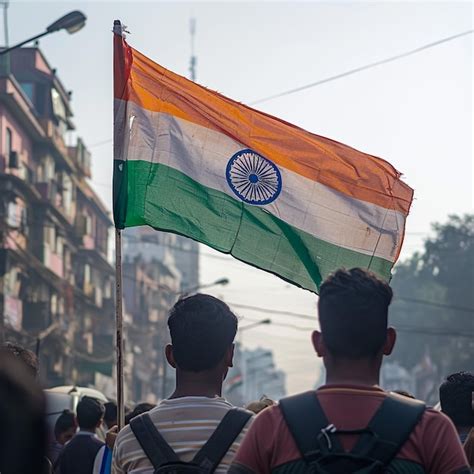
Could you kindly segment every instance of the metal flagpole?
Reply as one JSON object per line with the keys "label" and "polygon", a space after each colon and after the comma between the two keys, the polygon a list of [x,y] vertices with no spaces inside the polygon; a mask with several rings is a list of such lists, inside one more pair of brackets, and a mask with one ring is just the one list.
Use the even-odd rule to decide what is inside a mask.
{"label": "metal flagpole", "polygon": [[[122,277],[122,230],[115,227],[115,248],[116,256],[115,260],[116,286],[116,364],[117,418],[117,422],[119,430],[123,428],[125,424],[124,395],[124,355],[123,332],[123,300]],[[123,35],[124,28],[119,20],[115,20],[113,28],[114,35]],[[119,59],[114,45],[114,73],[117,65],[116,63]],[[115,116],[114,119],[114,146],[117,138],[115,128]],[[117,85],[114,82],[114,87]],[[116,80],[114,74],[114,81]]]}
{"label": "metal flagpole", "polygon": [[123,356],[123,333],[122,280],[122,237],[121,230],[116,228],[115,231],[115,245],[116,257],[115,261],[116,271],[116,363],[117,399],[117,418],[119,430],[123,428],[125,423],[124,402],[124,386],[123,371],[124,367]]}

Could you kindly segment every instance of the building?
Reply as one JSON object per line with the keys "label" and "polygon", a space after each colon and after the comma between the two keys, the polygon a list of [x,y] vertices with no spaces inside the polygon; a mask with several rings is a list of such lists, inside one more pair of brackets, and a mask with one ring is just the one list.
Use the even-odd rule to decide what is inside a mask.
{"label": "building", "polygon": [[188,238],[175,234],[157,231],[148,227],[138,227],[127,229],[124,235],[124,254],[130,257],[141,255],[145,261],[154,259],[159,260],[179,272],[180,276],[181,292],[185,293],[199,286],[199,247],[198,243]]}
{"label": "building", "polygon": [[90,155],[80,138],[71,146],[66,145],[67,137],[74,128],[72,120],[71,97],[39,49],[35,47],[18,49],[9,54],[10,66],[0,74],[0,339],[15,340],[39,352],[42,378],[48,386],[73,383],[93,384],[97,373],[111,377],[113,357],[113,336],[114,316],[112,295],[113,269],[108,261],[108,233],[112,223],[106,209],[88,183],[90,176]]}
{"label": "building", "polygon": [[164,347],[169,341],[167,325],[167,318],[169,310],[174,304],[180,293],[180,279],[179,274],[171,265],[167,265],[157,258],[145,259],[142,255],[138,254],[134,256],[126,255],[123,266],[124,309],[126,314],[126,333],[125,340],[128,356],[125,376],[129,399],[136,402],[145,401],[155,403],[158,399],[167,397],[174,388],[174,379],[165,358]]}
{"label": "building", "polygon": [[126,337],[128,356],[125,375],[129,391],[128,396],[130,400],[155,402],[168,396],[174,388],[174,377],[172,368],[167,364],[164,355],[164,347],[169,341],[167,322],[168,313],[181,294],[197,289],[199,285],[198,247],[196,243],[175,234],[156,231],[148,227],[138,227],[125,230],[123,235],[124,245],[123,283],[124,293],[124,307],[127,322]]}
{"label": "building", "polygon": [[276,368],[272,351],[267,349],[259,348],[251,350],[243,348],[237,343],[235,348],[234,357],[234,367],[230,370],[224,385],[224,396],[236,406],[244,406],[249,402],[258,400],[264,395],[274,400],[278,400],[286,396],[286,374],[281,370]]}

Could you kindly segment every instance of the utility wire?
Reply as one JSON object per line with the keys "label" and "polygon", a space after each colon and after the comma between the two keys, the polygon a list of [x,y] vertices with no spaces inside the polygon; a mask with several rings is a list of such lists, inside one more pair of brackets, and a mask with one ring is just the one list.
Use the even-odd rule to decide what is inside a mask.
{"label": "utility wire", "polygon": [[[437,46],[444,43],[449,42],[464,36],[474,33],[474,29],[471,29],[424,45],[414,49],[377,61],[322,79],[311,83],[288,90],[259,99],[249,102],[249,105],[254,105],[295,93],[311,88],[346,77],[381,65],[395,61]],[[112,139],[107,139],[95,143],[89,146],[89,148],[97,147],[112,142]]]}
{"label": "utility wire", "polygon": [[424,45],[420,47],[377,61],[325,78],[305,85],[275,94],[250,102],[249,105],[254,105],[295,93],[346,77],[369,69],[413,55],[428,49],[473,33],[474,29],[471,29]]}

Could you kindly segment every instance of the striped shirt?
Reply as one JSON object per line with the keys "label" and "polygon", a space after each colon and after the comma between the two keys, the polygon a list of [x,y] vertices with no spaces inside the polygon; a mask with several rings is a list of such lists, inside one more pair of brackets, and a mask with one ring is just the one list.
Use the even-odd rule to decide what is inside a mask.
{"label": "striped shirt", "polygon": [[[158,406],[148,413],[156,427],[167,442],[176,453],[182,462],[190,462],[198,451],[202,448],[215,430],[224,416],[233,406],[223,398],[193,397],[183,397],[162,401]],[[153,474],[153,469],[151,463],[144,453],[129,426],[127,426],[118,434],[113,453],[112,474],[132,473],[137,474]],[[216,470],[216,474],[226,473],[252,420],[250,420],[231,447]]]}

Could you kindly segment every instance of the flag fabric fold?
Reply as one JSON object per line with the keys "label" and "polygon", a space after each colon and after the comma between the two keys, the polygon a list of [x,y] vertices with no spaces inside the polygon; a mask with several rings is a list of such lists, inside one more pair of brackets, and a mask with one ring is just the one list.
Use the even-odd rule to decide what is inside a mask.
{"label": "flag fabric fold", "polygon": [[184,235],[316,293],[321,282],[329,273],[340,267],[366,267],[387,280],[401,249],[406,219],[413,197],[413,190],[400,179],[400,173],[386,161],[358,151],[343,144],[314,134],[220,95],[164,68],[129,46],[121,35],[114,34],[114,220],[117,228],[143,225]]}

